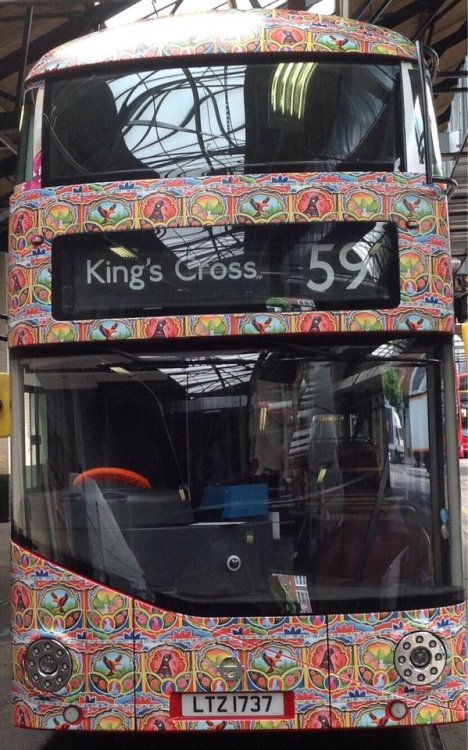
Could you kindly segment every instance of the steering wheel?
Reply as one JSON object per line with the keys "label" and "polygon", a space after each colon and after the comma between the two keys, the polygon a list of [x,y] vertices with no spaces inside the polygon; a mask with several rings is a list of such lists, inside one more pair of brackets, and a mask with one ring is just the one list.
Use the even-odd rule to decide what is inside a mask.
{"label": "steering wheel", "polygon": [[97,482],[104,482],[112,484],[142,488],[147,489],[151,488],[149,481],[141,475],[133,471],[125,469],[112,467],[99,467],[84,471],[76,476],[73,482],[73,486],[83,484],[84,480],[91,479]]}

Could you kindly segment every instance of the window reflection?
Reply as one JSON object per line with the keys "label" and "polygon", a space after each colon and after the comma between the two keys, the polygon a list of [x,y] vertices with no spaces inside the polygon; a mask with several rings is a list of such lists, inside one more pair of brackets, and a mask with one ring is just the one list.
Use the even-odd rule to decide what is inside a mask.
{"label": "window reflection", "polygon": [[[427,372],[439,365],[403,342],[376,350],[335,347],[327,351],[257,350],[162,358],[150,354],[83,356],[65,357],[57,369],[57,359],[24,359],[25,407],[25,517],[15,512],[15,530],[59,562],[157,604],[197,614],[353,611],[357,608],[396,607],[438,591],[441,597],[451,597],[449,549],[436,520],[445,504],[440,467],[424,458],[421,439],[429,437],[430,411],[441,407],[427,391]],[[237,557],[242,561],[239,570],[230,570],[229,561]]]}
{"label": "window reflection", "polygon": [[51,184],[121,176],[176,177],[235,172],[312,171],[342,168],[368,171],[389,170],[402,158],[401,124],[399,118],[399,66],[393,65],[293,61],[268,64],[210,65],[140,71],[124,75],[96,75],[49,81],[44,126],[47,139],[45,177]]}

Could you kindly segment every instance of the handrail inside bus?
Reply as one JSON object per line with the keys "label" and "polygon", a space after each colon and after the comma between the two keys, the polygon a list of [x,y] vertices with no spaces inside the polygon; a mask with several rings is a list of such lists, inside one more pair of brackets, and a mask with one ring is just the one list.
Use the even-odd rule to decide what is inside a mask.
{"label": "handrail inside bus", "polygon": [[423,53],[427,59],[429,71],[431,75],[431,81],[434,82],[437,76],[439,67],[439,57],[436,51],[431,47],[427,45],[423,44],[422,47]]}
{"label": "handrail inside bus", "polygon": [[433,183],[439,183],[447,185],[447,197],[450,198],[458,187],[458,182],[454,179],[450,177],[440,176],[433,176]]}

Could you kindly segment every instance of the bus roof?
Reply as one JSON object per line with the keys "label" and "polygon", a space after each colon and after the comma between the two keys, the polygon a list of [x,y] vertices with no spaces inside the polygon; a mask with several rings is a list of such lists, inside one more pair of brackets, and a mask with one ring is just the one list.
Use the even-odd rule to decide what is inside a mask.
{"label": "bus roof", "polygon": [[141,21],[125,26],[101,30],[66,43],[45,54],[32,68],[27,81],[54,73],[90,66],[139,60],[210,54],[253,54],[264,53],[283,54],[293,52],[372,54],[408,59],[416,59],[416,46],[397,32],[354,20],[290,10],[259,10],[245,11],[233,10],[185,15],[177,15]]}

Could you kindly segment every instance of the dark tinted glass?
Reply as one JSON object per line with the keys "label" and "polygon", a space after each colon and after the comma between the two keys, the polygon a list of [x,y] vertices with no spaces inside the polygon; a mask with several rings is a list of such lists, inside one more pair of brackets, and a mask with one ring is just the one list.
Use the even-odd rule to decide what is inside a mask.
{"label": "dark tinted glass", "polygon": [[199,312],[294,311],[320,309],[355,309],[395,307],[399,302],[399,275],[397,230],[394,224],[379,222],[315,222],[311,224],[164,228],[154,230],[99,232],[59,235],[52,240],[52,258],[53,314],[56,319],[100,318]]}
{"label": "dark tinted glass", "polygon": [[24,385],[23,471],[14,483],[14,537],[71,569],[170,609],[206,615],[384,611],[448,603],[457,597],[458,564],[450,559],[450,529],[440,532],[446,501],[442,462],[444,444],[440,366],[405,343],[372,348],[332,347],[326,351],[302,346],[297,354],[292,347],[184,355],[121,354],[104,347],[96,354],[22,360],[21,369]]}
{"label": "dark tinted glass", "polygon": [[128,177],[147,177],[196,176],[230,172],[308,171],[342,169],[392,171],[402,158],[401,142],[399,66],[367,64],[296,61],[265,64],[204,65],[199,67],[169,68],[75,77],[48,81],[44,119],[45,159],[44,178],[46,185]]}

